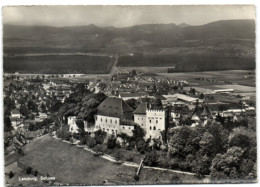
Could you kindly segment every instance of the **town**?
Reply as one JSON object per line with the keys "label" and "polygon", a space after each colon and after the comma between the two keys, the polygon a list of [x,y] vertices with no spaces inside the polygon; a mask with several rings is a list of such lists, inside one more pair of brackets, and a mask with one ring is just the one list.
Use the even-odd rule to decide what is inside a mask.
{"label": "town", "polygon": [[[233,83],[230,79],[220,80],[202,75],[187,79],[180,79],[162,74],[143,72],[134,69],[128,72],[124,71],[106,75],[60,74],[52,75],[16,74],[4,74],[4,146],[7,165],[18,164],[19,168],[27,174],[36,176],[40,174],[55,177],[60,182],[45,180],[45,184],[54,185],[67,183],[50,171],[46,174],[46,168],[39,163],[31,163],[29,158],[35,157],[35,151],[28,151],[27,147],[36,145],[44,147],[44,143],[38,143],[37,139],[52,141],[62,140],[76,147],[85,147],[93,152],[93,157],[110,156],[119,165],[126,163],[135,163],[138,167],[143,166],[170,169],[194,174],[196,179],[209,178],[213,181],[224,174],[227,179],[235,175],[249,179],[254,179],[256,173],[252,173],[256,165],[255,133],[256,129],[255,90],[249,87]],[[241,166],[235,166],[228,171],[217,168],[217,156],[228,154],[233,149],[244,149],[239,151],[249,154],[243,159],[248,161],[242,163],[253,169],[241,175],[232,173],[234,169],[239,170]],[[129,183],[138,183],[141,170],[140,168]],[[178,183],[183,180],[178,176],[173,176],[167,183]],[[116,180],[123,183],[125,179],[120,179],[117,175],[116,179],[104,180],[110,184],[114,184]],[[13,177],[14,171],[10,170],[8,174],[9,178]],[[250,76],[253,72],[243,71],[246,76]]]}

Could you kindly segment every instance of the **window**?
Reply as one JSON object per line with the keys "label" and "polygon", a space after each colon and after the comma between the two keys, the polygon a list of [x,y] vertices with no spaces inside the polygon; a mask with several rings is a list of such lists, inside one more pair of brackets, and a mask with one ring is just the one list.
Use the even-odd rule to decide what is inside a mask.
{"label": "window", "polygon": [[124,129],[125,129],[124,125],[123,128]]}
{"label": "window", "polygon": [[138,119],[139,121],[139,118]]}
{"label": "window", "polygon": [[152,127],[150,125],[150,130],[152,130]]}
{"label": "window", "polygon": [[107,132],[109,132],[109,129],[107,129]]}
{"label": "window", "polygon": [[115,124],[117,124],[117,120],[115,120]]}
{"label": "window", "polygon": [[112,123],[112,119],[111,118],[110,123]]}
{"label": "window", "polygon": [[102,116],[101,118],[101,123],[102,121]]}
{"label": "window", "polygon": [[151,120],[149,120],[150,122],[151,124]]}
{"label": "window", "polygon": [[131,127],[128,128],[131,129]]}
{"label": "window", "polygon": [[107,124],[107,119],[105,121]]}
{"label": "window", "polygon": [[156,130],[156,129],[155,125],[153,129]]}
{"label": "window", "polygon": [[156,120],[156,123],[158,123],[158,120]]}

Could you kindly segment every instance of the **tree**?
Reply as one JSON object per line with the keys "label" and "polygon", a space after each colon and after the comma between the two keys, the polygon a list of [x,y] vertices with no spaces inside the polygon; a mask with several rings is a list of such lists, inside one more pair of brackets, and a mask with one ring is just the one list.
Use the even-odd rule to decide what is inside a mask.
{"label": "tree", "polygon": [[45,114],[46,110],[46,107],[44,103],[43,104],[42,102],[40,107],[43,113],[44,112]]}
{"label": "tree", "polygon": [[8,175],[9,175],[9,179],[13,177],[14,175],[14,174],[11,170]]}
{"label": "tree", "polygon": [[4,116],[4,132],[8,132],[12,131],[13,128],[11,122],[10,118],[8,116]]}
{"label": "tree", "polygon": [[84,122],[82,120],[78,120],[77,119],[76,124],[79,129],[79,133],[81,133],[79,134],[84,133],[85,129],[84,131]]}
{"label": "tree", "polygon": [[108,139],[107,144],[107,148],[110,149],[114,149],[116,146],[116,138],[113,136],[112,136]]}
{"label": "tree", "polygon": [[214,139],[213,135],[207,132],[206,131],[203,135],[203,136],[200,142],[199,142],[201,149],[201,151],[203,155],[207,154],[209,156],[213,155],[211,154],[214,153]]}
{"label": "tree", "polygon": [[146,142],[143,140],[139,140],[136,145],[138,151],[142,154],[144,154],[146,152],[147,146]]}
{"label": "tree", "polygon": [[27,167],[25,171],[26,171],[26,174],[31,174],[32,170],[32,168],[31,167]]}
{"label": "tree", "polygon": [[215,158],[213,159],[211,168],[210,169],[211,173],[210,174],[212,180],[217,180],[232,179],[236,179],[240,177],[239,175],[240,166],[242,162],[242,158],[244,151],[239,147],[232,147],[228,149],[226,153],[222,154],[217,154]]}
{"label": "tree", "polygon": [[30,122],[28,129],[29,131],[33,131],[34,129],[34,125],[31,123]]}
{"label": "tree", "polygon": [[132,129],[133,134],[132,139],[136,142],[137,142],[141,139],[142,141],[145,135],[145,132],[143,128],[142,129],[139,125],[135,125],[135,127],[133,131]]}
{"label": "tree", "polygon": [[27,116],[28,116],[30,112],[29,111],[25,104],[22,104],[20,108],[20,112],[22,115],[26,117]]}
{"label": "tree", "polygon": [[158,156],[157,152],[153,150],[153,151],[147,153],[144,160],[144,164],[148,166],[157,166],[159,156],[158,158]]}
{"label": "tree", "polygon": [[202,92],[199,97],[199,99],[204,99],[204,94]]}

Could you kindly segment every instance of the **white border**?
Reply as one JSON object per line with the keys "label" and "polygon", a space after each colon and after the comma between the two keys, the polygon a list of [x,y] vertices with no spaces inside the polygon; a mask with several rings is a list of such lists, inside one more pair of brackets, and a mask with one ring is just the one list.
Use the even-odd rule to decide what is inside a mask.
{"label": "white border", "polygon": [[[0,69],[1,67],[0,74],[0,89],[1,87],[0,94],[0,120],[2,123],[0,123],[0,153],[1,151],[0,158],[0,186],[4,186],[4,156],[3,149],[4,151],[3,145],[3,73],[3,64],[2,60],[3,54],[2,55],[3,50],[2,41],[3,43],[2,30],[2,6],[27,5],[170,5],[168,4],[177,5],[207,5],[211,4],[216,5],[221,5],[244,4],[252,4],[256,6],[256,37],[259,33],[259,28],[258,11],[260,4],[259,0],[209,0],[205,1],[199,0],[181,0],[177,1],[173,0],[129,0],[118,1],[114,0],[54,0],[50,1],[42,0],[1,0],[0,3],[1,7],[0,12],[0,33],[1,37],[0,48],[1,64]],[[260,116],[258,108],[259,104],[258,96],[259,90],[259,84],[260,78],[258,74],[259,70],[258,59],[259,49],[258,45],[259,41],[257,36],[256,45],[256,70],[257,76],[256,74],[257,106],[257,126],[259,117]],[[256,183],[257,184],[234,184],[236,185],[229,184],[225,184],[225,186],[233,186],[237,185],[239,186],[256,185],[260,185]],[[257,135],[258,143],[257,149],[258,151],[258,162],[259,164],[259,135]],[[259,165],[258,165],[258,177],[260,172]],[[207,187],[212,185],[204,185],[203,186]],[[197,184],[192,186],[202,186]],[[180,185],[183,186],[189,186],[191,185]],[[149,184],[145,186],[150,186]],[[258,133],[258,127],[257,130]]]}

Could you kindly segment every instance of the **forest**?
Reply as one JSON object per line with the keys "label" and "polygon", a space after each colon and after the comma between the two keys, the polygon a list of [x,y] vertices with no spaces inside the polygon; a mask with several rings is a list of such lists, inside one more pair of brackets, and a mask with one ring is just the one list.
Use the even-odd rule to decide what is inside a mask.
{"label": "forest", "polygon": [[24,73],[59,74],[67,73],[84,74],[102,74],[109,73],[111,68],[113,64],[113,58],[102,56],[98,56],[76,55],[42,55],[40,56],[24,56],[4,57],[3,66],[4,64],[4,72],[7,73],[16,73],[14,72]]}

